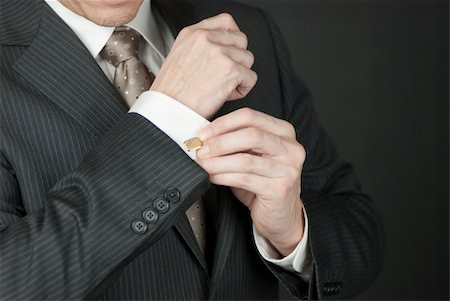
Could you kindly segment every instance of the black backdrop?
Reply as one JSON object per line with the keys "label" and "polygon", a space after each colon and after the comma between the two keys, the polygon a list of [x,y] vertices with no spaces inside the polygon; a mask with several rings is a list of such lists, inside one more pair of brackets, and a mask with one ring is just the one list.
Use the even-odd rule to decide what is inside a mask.
{"label": "black backdrop", "polygon": [[342,156],[353,163],[362,181],[365,191],[373,197],[384,217],[386,234],[386,252],[384,269],[377,282],[366,292],[356,299],[449,299],[448,257],[449,224],[448,131],[448,65],[448,1],[412,1],[284,0],[240,0],[265,9],[276,19],[286,37],[297,72],[311,89],[322,124],[335,140]]}

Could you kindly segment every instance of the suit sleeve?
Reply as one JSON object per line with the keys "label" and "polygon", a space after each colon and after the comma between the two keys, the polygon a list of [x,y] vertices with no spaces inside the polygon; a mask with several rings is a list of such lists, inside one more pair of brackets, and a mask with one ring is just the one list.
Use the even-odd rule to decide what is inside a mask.
{"label": "suit sleeve", "polygon": [[302,197],[309,221],[309,243],[313,261],[310,283],[306,285],[298,275],[287,272],[273,265],[268,265],[292,296],[299,298],[320,299],[333,298],[342,299],[357,295],[369,287],[381,270],[384,248],[384,237],[382,223],[379,213],[375,209],[372,201],[366,194],[362,193],[360,185],[353,169],[350,164],[340,159],[333,143],[319,124],[309,92],[301,80],[295,75],[287,48],[279,29],[271,18],[265,15],[272,37],[279,68],[279,78],[282,89],[282,102],[285,119],[295,125],[298,141],[306,148],[307,156],[302,175]]}
{"label": "suit sleeve", "polygon": [[[82,161],[76,170],[62,178],[47,194],[44,208],[27,215],[21,207],[20,189],[13,169],[4,155],[0,155],[0,300],[39,300],[48,299],[57,300],[80,299],[105,279],[159,239],[174,223],[178,215],[182,214],[209,186],[207,174],[179,148],[177,144],[139,114],[128,114]],[[171,196],[167,196],[168,212],[159,212],[156,222],[153,215],[147,216],[150,223],[146,222],[143,214],[146,209],[151,208],[158,213],[153,202],[169,191],[173,192]]]}

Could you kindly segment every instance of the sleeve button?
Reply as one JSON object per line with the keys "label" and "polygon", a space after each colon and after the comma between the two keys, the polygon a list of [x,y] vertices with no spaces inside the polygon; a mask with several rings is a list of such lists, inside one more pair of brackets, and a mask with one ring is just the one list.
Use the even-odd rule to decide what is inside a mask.
{"label": "sleeve button", "polygon": [[160,213],[165,213],[168,211],[170,206],[168,201],[164,198],[160,197],[161,198],[156,199],[153,205],[157,212],[158,211]]}
{"label": "sleeve button", "polygon": [[134,220],[131,225],[133,232],[140,235],[145,233],[147,230],[147,224],[144,222],[140,220]]}
{"label": "sleeve button", "polygon": [[154,223],[158,220],[159,216],[157,212],[155,210],[148,208],[143,213],[143,218],[145,221],[146,222],[150,224]]}
{"label": "sleeve button", "polygon": [[166,199],[170,202],[175,203],[173,202],[178,202],[180,199],[181,194],[179,190],[173,187],[170,187],[165,191],[165,195],[164,195]]}

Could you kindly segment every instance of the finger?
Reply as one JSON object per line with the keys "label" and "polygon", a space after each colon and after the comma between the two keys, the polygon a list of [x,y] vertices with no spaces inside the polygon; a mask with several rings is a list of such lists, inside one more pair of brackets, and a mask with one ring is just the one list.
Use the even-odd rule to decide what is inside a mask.
{"label": "finger", "polygon": [[249,108],[244,108],[232,112],[226,115],[219,117],[201,131],[200,131],[199,136],[202,141],[206,141],[211,138],[217,136],[240,129],[250,127],[254,127],[271,133],[277,136],[293,139],[296,137],[295,128],[288,122]]}
{"label": "finger", "polygon": [[215,44],[226,46],[233,46],[237,48],[243,49],[247,49],[248,45],[248,40],[247,36],[243,33],[239,31],[218,30],[207,30],[207,37],[209,41]]}
{"label": "finger", "polygon": [[224,54],[231,58],[233,61],[249,69],[253,66],[254,62],[254,56],[251,51],[241,49],[234,47],[224,47],[223,50]]}
{"label": "finger", "polygon": [[[231,101],[244,98],[248,95],[256,84],[258,79],[258,75],[252,70],[241,65],[236,66],[238,76],[237,79],[238,85],[229,96],[227,100]],[[204,141],[207,139],[203,140]]]}
{"label": "finger", "polygon": [[211,175],[210,178],[211,183],[218,185],[242,189],[248,191],[257,195],[263,198],[267,198],[268,199],[273,198],[278,196],[274,195],[269,195],[272,190],[267,188],[274,185],[273,179],[253,174],[243,173],[225,173],[223,174]]}
{"label": "finger", "polygon": [[226,13],[223,13],[216,16],[205,19],[198,23],[193,26],[199,28],[204,29],[220,29],[234,31],[240,31],[240,30],[234,19],[230,14]]}
{"label": "finger", "polygon": [[202,148],[197,151],[197,157],[202,159],[214,157],[218,157],[233,154],[250,151],[255,152],[259,154],[273,156],[281,156],[287,152],[283,142],[280,138],[269,133],[252,127],[253,128],[248,128],[240,129],[236,131],[217,136],[203,144]]}
{"label": "finger", "polygon": [[283,166],[282,164],[271,158],[245,153],[232,154],[234,155],[209,158],[204,160],[200,159],[196,161],[209,175],[213,175],[227,173],[250,173],[271,178],[277,178],[285,176],[287,167]]}

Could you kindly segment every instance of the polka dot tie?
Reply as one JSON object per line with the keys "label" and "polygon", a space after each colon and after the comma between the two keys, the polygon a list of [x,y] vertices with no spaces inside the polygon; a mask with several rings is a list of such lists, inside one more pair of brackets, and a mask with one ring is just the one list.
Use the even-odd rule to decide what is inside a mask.
{"label": "polka dot tie", "polygon": [[101,52],[100,56],[115,66],[114,86],[116,90],[122,97],[128,106],[131,107],[142,93],[148,90],[153,82],[155,76],[148,71],[147,67],[138,59],[138,49],[142,39],[141,35],[131,28],[122,26],[123,27],[117,27]]}
{"label": "polka dot tie", "polygon": [[206,241],[206,224],[205,226],[206,218],[206,206],[203,198],[199,199],[186,211],[186,214],[198,244],[202,252],[205,253]]}

